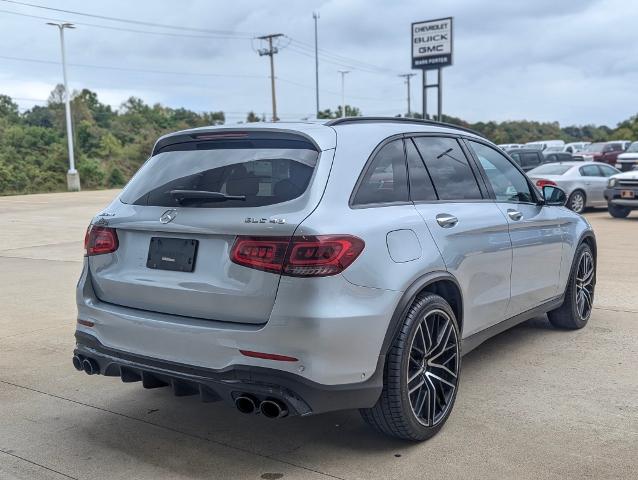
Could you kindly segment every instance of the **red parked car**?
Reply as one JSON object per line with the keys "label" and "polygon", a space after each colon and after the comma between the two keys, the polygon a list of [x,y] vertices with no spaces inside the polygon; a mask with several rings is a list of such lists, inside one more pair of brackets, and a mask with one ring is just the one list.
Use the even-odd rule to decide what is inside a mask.
{"label": "red parked car", "polygon": [[573,160],[594,161],[603,162],[615,166],[619,154],[623,153],[627,148],[631,142],[627,141],[611,141],[609,142],[599,142],[588,145],[584,151],[578,152],[573,155]]}

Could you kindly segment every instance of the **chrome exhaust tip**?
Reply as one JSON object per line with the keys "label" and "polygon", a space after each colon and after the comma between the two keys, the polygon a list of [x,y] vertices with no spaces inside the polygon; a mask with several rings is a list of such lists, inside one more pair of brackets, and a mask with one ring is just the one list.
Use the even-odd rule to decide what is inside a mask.
{"label": "chrome exhaust tip", "polygon": [[251,414],[256,412],[257,406],[257,401],[252,396],[246,395],[239,395],[235,400],[235,405],[238,411],[245,414]]}
{"label": "chrome exhaust tip", "polygon": [[261,414],[268,418],[274,419],[278,418],[282,418],[288,415],[288,410],[284,404],[278,400],[272,399],[267,399],[260,403],[259,407]]}

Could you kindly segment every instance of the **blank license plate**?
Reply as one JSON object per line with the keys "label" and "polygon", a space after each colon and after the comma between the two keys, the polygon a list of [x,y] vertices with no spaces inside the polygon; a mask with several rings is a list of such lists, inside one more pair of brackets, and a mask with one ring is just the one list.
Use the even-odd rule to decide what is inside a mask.
{"label": "blank license plate", "polygon": [[635,195],[634,191],[630,190],[622,190],[621,193],[621,198],[633,199],[635,196]]}
{"label": "blank license plate", "polygon": [[187,272],[192,272],[194,268],[198,244],[197,240],[188,239],[157,237],[151,237],[146,267],[153,269]]}

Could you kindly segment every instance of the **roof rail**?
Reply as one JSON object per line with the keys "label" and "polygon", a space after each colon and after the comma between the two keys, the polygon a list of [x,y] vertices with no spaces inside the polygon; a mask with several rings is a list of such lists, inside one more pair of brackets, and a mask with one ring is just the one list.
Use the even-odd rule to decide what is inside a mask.
{"label": "roof rail", "polygon": [[465,131],[481,137],[485,137],[483,134],[468,128],[448,123],[435,121],[404,117],[364,116],[360,116],[356,117],[344,117],[330,120],[325,123],[326,126],[333,126],[351,123],[378,122],[387,122],[410,123],[435,126]]}

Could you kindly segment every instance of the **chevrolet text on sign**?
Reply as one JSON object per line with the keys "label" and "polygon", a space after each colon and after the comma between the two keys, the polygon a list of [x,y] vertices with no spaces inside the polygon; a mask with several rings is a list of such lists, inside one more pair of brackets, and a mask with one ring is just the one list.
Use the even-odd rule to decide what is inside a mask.
{"label": "chevrolet text on sign", "polygon": [[435,69],[453,64],[452,63],[452,17],[441,19],[412,23],[412,68],[417,69]]}

